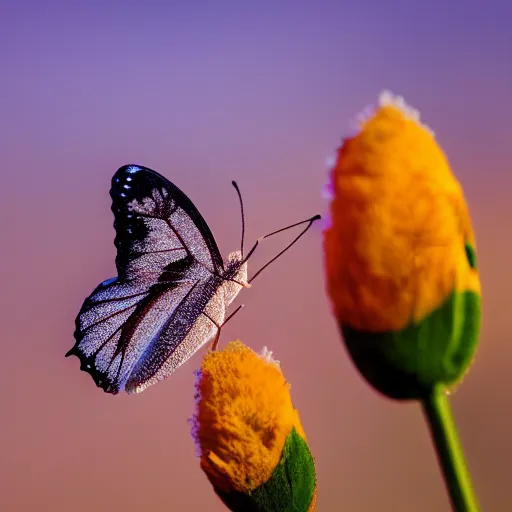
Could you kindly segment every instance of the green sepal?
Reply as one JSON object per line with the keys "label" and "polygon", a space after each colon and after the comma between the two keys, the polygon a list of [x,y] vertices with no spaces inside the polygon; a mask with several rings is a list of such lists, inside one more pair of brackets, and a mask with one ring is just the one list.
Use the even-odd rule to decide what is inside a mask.
{"label": "green sepal", "polygon": [[476,269],[477,267],[477,259],[476,252],[474,248],[470,243],[466,243],[465,246],[465,250],[467,259],[469,264],[472,269]]}
{"label": "green sepal", "polygon": [[453,292],[443,304],[418,323],[412,324],[400,331],[376,333],[356,330],[344,325],[340,327],[347,348],[356,366],[369,383],[379,391],[393,399],[422,399],[430,393],[435,385],[453,386],[463,376],[472,361],[476,350],[481,321],[481,296],[473,292]]}
{"label": "green sepal", "polygon": [[217,494],[228,508],[234,512],[307,512],[312,501],[316,486],[316,477],[314,461],[307,444],[293,427],[285,442],[280,461],[268,481],[253,490],[248,494],[236,491],[226,492],[214,488]]}

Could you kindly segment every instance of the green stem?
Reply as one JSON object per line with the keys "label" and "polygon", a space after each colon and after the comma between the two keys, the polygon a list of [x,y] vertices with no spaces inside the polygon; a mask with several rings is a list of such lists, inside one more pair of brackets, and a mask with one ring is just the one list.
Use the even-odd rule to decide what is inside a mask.
{"label": "green stem", "polygon": [[479,508],[476,496],[474,492],[469,471],[466,464],[448,397],[442,388],[438,387],[433,389],[431,394],[423,400],[422,405],[436,450],[439,463],[442,469],[446,485],[451,499],[452,507],[455,512],[478,512]]}

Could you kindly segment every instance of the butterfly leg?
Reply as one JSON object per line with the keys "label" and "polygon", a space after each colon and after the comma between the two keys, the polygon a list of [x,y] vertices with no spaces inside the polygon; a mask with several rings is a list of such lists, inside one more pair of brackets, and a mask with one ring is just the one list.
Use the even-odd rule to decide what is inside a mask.
{"label": "butterfly leg", "polygon": [[213,342],[210,348],[210,349],[212,352],[216,350],[220,337],[221,330],[221,326],[219,327],[218,325],[218,328],[217,333]]}
{"label": "butterfly leg", "polygon": [[203,315],[207,317],[217,328],[217,332],[214,340],[212,344],[210,350],[212,351],[216,351],[219,340],[222,327],[239,311],[245,306],[242,304],[237,307],[224,321],[221,325],[217,324],[210,316],[203,312]]}

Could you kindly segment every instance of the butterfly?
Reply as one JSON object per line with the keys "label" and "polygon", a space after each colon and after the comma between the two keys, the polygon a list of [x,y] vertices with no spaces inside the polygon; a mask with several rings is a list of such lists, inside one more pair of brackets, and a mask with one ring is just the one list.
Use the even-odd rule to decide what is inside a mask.
{"label": "butterfly", "polygon": [[[138,393],[169,376],[207,342],[216,337],[212,348],[216,347],[221,328],[242,306],[226,317],[228,307],[239,293],[269,264],[295,243],[320,216],[316,216],[260,238],[244,258],[243,251],[244,219],[241,195],[236,183],[232,182],[239,196],[242,215],[242,237],[241,250],[232,252],[223,260],[211,230],[190,199],[175,185],[154,170],[137,165],[124,165],[113,175],[110,193],[114,218],[117,277],[105,280],[85,300],[75,321],[75,345],[65,354],[77,356],[81,364],[80,369],[90,374],[97,386],[114,395],[124,391],[130,394]],[[309,224],[295,240],[263,267],[248,282],[247,261],[263,238],[303,223]]]}

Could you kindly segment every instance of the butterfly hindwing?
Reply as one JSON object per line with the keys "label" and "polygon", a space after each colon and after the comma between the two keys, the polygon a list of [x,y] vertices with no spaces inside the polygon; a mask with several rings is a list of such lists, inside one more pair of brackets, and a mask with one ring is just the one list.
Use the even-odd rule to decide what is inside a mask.
{"label": "butterfly hindwing", "polygon": [[137,392],[161,380],[174,371],[187,360],[208,340],[217,332],[218,326],[224,321],[226,305],[221,287],[223,279],[213,276],[202,282],[197,281],[189,290],[187,294],[166,322],[159,335],[153,339],[147,350],[147,357],[140,359],[135,366],[125,386],[128,393]]}
{"label": "butterfly hindwing", "polygon": [[[222,259],[210,230],[192,202],[174,185],[154,171],[139,166],[124,166],[117,171],[112,180],[111,196],[115,220],[117,256],[118,277],[102,282],[85,301],[76,320],[75,345],[67,355],[75,354],[81,359],[81,369],[90,373],[99,387],[112,394],[122,391],[134,367],[145,368],[144,373],[149,377],[158,372],[163,363],[193,326],[192,298],[200,291],[202,299],[207,301],[216,292],[212,282],[218,280],[218,274],[223,268]],[[153,352],[159,339],[158,352]],[[172,336],[162,334],[170,331],[174,332]],[[148,358],[154,363],[145,363]]]}

